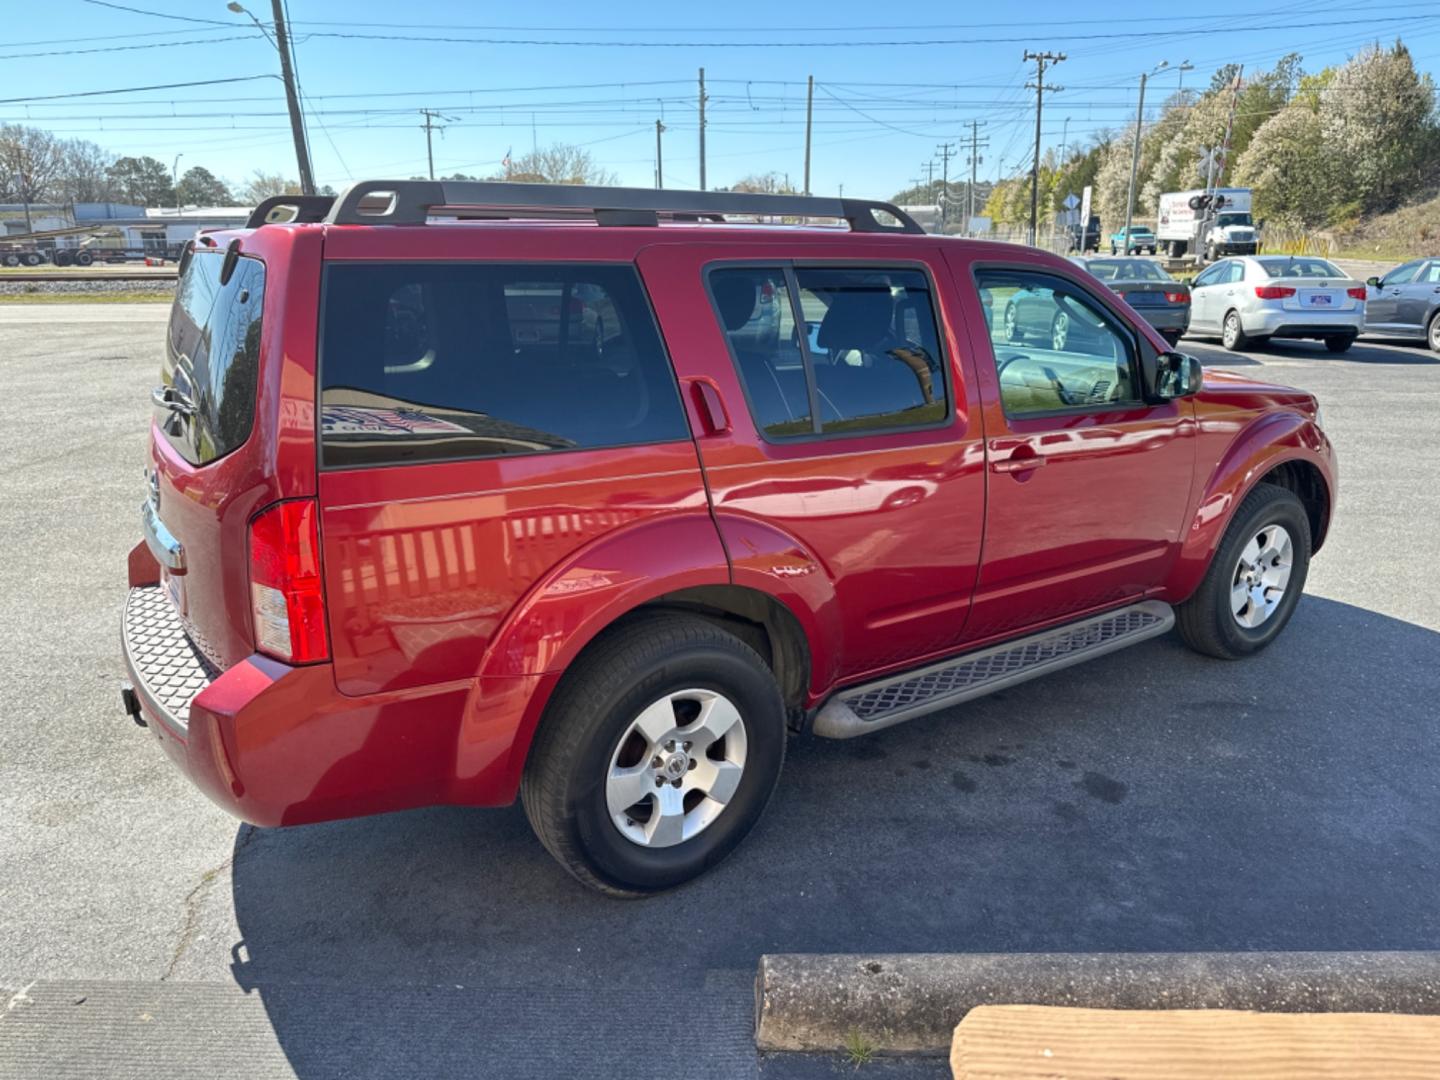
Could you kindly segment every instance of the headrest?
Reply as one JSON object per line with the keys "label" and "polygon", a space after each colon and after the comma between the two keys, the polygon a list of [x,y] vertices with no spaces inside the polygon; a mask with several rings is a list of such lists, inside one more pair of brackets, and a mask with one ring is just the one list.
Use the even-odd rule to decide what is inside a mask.
{"label": "headrest", "polygon": [[890,332],[893,315],[893,300],[888,290],[879,287],[861,290],[839,292],[823,318],[817,336],[817,347],[827,352],[837,349],[866,349],[882,341]]}
{"label": "headrest", "polygon": [[728,273],[714,277],[713,292],[726,332],[738,330],[749,322],[755,310],[758,293],[756,281],[748,276]]}

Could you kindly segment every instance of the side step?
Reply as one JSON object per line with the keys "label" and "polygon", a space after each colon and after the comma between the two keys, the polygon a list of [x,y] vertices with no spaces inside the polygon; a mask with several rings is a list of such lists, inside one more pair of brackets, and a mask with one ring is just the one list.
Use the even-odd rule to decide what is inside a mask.
{"label": "side step", "polygon": [[951,659],[923,668],[845,690],[830,699],[819,711],[812,725],[815,735],[843,739],[861,735],[1000,690],[1168,632],[1175,622],[1172,607],[1159,601],[1146,601]]}

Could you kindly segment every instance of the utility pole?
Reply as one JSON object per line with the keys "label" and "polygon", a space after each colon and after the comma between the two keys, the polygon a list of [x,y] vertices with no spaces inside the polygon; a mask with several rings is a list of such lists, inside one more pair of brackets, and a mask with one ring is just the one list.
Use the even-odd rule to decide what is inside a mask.
{"label": "utility pole", "polygon": [[1065,53],[1033,52],[1026,50],[1023,59],[1027,62],[1033,60],[1037,63],[1036,82],[1026,84],[1026,88],[1033,88],[1037,91],[1034,161],[1032,172],[1032,190],[1029,241],[1031,245],[1036,244],[1038,237],[1038,200],[1043,96],[1046,89],[1056,93],[1064,88],[1059,86],[1047,86],[1044,80],[1046,65],[1059,63],[1066,59]]}
{"label": "utility pole", "polygon": [[954,143],[945,143],[937,147],[937,152],[941,153],[942,163],[942,185],[939,203],[940,232],[943,236],[947,220],[948,186],[948,162],[954,151]]}
{"label": "utility pole", "polygon": [[438,112],[427,108],[420,111],[424,119],[423,127],[426,133],[428,172],[429,180],[435,180],[433,159],[432,130],[436,128],[443,132],[444,126],[434,124],[434,120],[449,120],[454,118],[447,117]]}
{"label": "utility pole", "polygon": [[655,122],[656,134],[656,189],[663,189],[663,166],[661,134],[666,130],[662,121],[657,118]]}
{"label": "utility pole", "polygon": [[698,108],[699,130],[699,188],[702,192],[707,189],[706,181],[705,116],[706,93],[705,88],[705,73],[702,66],[699,70],[699,89]]}
{"label": "utility pole", "polygon": [[[972,130],[970,159],[971,173],[969,188],[967,192],[967,208],[966,229],[968,234],[971,219],[975,216],[975,208],[974,203],[978,165],[983,161],[978,152],[982,145],[979,140],[978,131],[981,122],[972,120],[971,125]],[[983,145],[988,145],[988,140]]]}
{"label": "utility pole", "polygon": [[814,80],[813,75],[809,75],[807,82],[807,98],[805,140],[804,171],[804,185],[803,194],[807,196],[811,195],[811,160]]}
{"label": "utility pole", "polygon": [[1141,73],[1140,79],[1134,139],[1132,149],[1132,158],[1127,197],[1125,227],[1122,239],[1124,249],[1120,254],[1129,255],[1134,203],[1138,169],[1138,162],[1143,126],[1143,113],[1145,93],[1148,77],[1168,67],[1169,61],[1161,61],[1151,72]]}
{"label": "utility pole", "polygon": [[298,92],[291,59],[289,39],[284,19],[283,0],[272,0],[272,10],[276,46],[279,52],[282,72],[296,153],[302,193],[312,196],[316,191],[307,142],[305,136]]}

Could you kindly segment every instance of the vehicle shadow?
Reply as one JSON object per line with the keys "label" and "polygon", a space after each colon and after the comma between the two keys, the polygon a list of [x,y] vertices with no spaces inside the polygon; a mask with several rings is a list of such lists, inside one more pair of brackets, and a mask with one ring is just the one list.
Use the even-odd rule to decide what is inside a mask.
{"label": "vehicle shadow", "polygon": [[771,811],[735,857],[693,885],[645,901],[619,902],[587,892],[562,873],[531,836],[521,811],[445,808],[286,830],[239,830],[233,870],[236,981],[258,995],[297,1076],[739,1075],[734,1054],[751,1051],[749,988],[758,956],[767,952],[1434,949],[1440,946],[1439,744],[1434,735],[1440,688],[1440,633],[1347,604],[1307,596],[1283,638],[1260,656],[1235,664],[1205,659],[1169,636],[939,715],[850,742],[796,739]]}

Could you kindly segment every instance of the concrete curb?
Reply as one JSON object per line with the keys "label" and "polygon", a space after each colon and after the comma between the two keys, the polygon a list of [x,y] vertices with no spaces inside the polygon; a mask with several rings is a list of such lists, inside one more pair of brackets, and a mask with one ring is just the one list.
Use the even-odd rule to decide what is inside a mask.
{"label": "concrete curb", "polygon": [[1218,1008],[1280,1012],[1378,1012],[1440,1014],[1440,952],[1268,952],[1234,953],[764,955],[760,961],[756,988],[757,1046],[764,1051],[839,1052],[857,1035],[881,1053],[943,1055],[949,1052],[954,1028],[972,1007],[984,1004],[1037,1004],[1119,1009]]}

